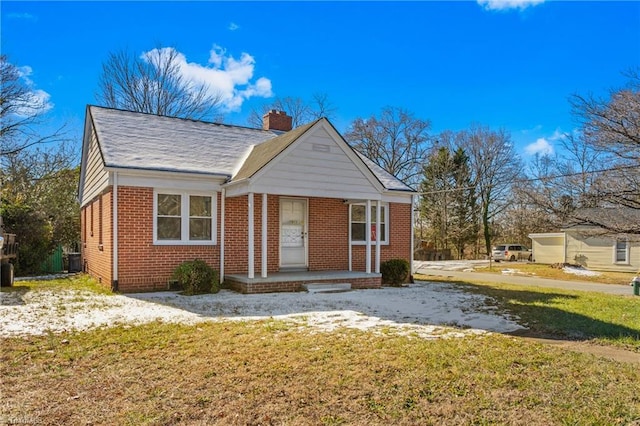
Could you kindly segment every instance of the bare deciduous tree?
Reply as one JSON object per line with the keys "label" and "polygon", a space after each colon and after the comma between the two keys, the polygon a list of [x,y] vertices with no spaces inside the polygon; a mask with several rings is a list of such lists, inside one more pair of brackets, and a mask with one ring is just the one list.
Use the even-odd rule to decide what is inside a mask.
{"label": "bare deciduous tree", "polygon": [[247,119],[248,125],[255,128],[261,128],[263,124],[263,117],[268,111],[273,110],[283,111],[292,117],[292,124],[293,128],[313,121],[323,117],[331,119],[334,116],[337,109],[330,101],[327,94],[323,93],[316,93],[312,95],[312,100],[308,102],[301,98],[297,97],[290,97],[276,98],[273,102],[263,105],[258,109],[253,109],[250,113]]}
{"label": "bare deciduous tree", "polygon": [[509,198],[512,185],[515,180],[524,176],[522,171],[521,162],[515,150],[508,133],[503,130],[494,131],[482,126],[473,126],[470,130],[461,132],[458,139],[458,145],[464,148],[469,156],[469,161],[473,176],[473,181],[480,204],[480,213],[486,252],[491,254],[492,236],[491,223],[495,217],[505,210],[509,203]]}
{"label": "bare deciduous tree", "polygon": [[581,126],[580,131],[574,135],[567,135],[563,143],[565,155],[549,160],[553,166],[544,173],[534,174],[535,180],[527,194],[532,201],[557,217],[562,225],[574,223],[591,225],[611,234],[640,234],[640,136],[640,78],[637,72],[629,72],[630,81],[626,87],[611,91],[608,99],[577,95],[573,95],[570,100],[574,112]]}
{"label": "bare deciduous tree", "polygon": [[24,77],[23,72],[17,67],[10,63],[6,55],[0,55],[0,62],[0,158],[4,161],[8,156],[16,154],[32,146],[59,141],[65,136],[64,125],[50,134],[43,135],[37,131],[38,126],[43,123],[45,114],[48,109],[47,101],[44,92],[35,91]]}
{"label": "bare deciduous tree", "polygon": [[373,116],[367,119],[358,118],[353,121],[345,135],[345,139],[357,150],[375,162],[385,170],[409,185],[416,187],[422,172],[422,166],[425,162],[428,155],[430,137],[428,133],[431,124],[429,120],[418,119],[410,112],[401,108],[393,107],[385,107],[379,117]]}
{"label": "bare deciduous tree", "polygon": [[99,90],[95,98],[104,106],[152,114],[193,119],[215,119],[221,100],[220,95],[212,95],[209,87],[195,82],[184,76],[180,69],[180,53],[172,48],[156,48],[137,57],[125,50],[110,53],[102,68],[102,73],[99,80]]}

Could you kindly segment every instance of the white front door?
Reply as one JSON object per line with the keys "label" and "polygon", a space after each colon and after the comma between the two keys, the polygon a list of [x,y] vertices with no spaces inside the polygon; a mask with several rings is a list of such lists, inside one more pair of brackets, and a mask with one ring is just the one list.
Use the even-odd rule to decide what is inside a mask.
{"label": "white front door", "polygon": [[307,269],[307,201],[303,199],[294,199],[280,198],[280,264],[281,268],[294,268]]}

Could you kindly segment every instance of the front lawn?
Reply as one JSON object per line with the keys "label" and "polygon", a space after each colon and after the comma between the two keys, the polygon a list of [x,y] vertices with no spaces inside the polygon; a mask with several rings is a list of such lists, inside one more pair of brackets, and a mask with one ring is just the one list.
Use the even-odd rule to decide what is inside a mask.
{"label": "front lawn", "polygon": [[581,275],[565,272],[563,269],[553,268],[549,265],[524,262],[510,262],[505,261],[501,262],[493,262],[491,266],[479,267],[474,268],[477,272],[501,274],[504,269],[517,270],[519,275],[530,276],[560,280],[575,281],[582,281],[609,284],[619,284],[628,285],[636,274],[625,272],[609,272],[591,271],[600,274],[595,276],[585,275]]}
{"label": "front lawn", "polygon": [[272,424],[312,425],[461,424],[628,424],[640,418],[640,370],[637,365],[615,362],[501,335],[432,340],[345,330],[329,333],[303,329],[291,323],[271,321],[207,323],[194,326],[152,324],[37,337],[3,339],[0,353],[3,403],[0,417],[6,422],[25,421],[41,424],[219,424],[223,425]]}
{"label": "front lawn", "polygon": [[489,309],[493,309],[497,305],[501,310],[519,318],[518,322],[528,327],[531,334],[553,338],[592,341],[599,344],[612,345],[640,353],[640,298],[631,294],[627,296],[611,295],[593,292],[577,291],[530,286],[492,283],[471,279],[462,282],[447,278],[417,275],[416,279],[428,281],[437,281],[456,282],[467,291],[492,297],[492,302]]}

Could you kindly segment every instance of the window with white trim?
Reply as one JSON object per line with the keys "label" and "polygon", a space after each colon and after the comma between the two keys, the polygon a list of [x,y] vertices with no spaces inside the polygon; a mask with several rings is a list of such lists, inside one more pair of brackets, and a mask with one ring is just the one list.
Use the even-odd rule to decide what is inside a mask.
{"label": "window with white trim", "polygon": [[[366,244],[366,204],[350,204],[350,228],[352,245]],[[381,244],[388,244],[388,204],[380,204],[380,226]],[[371,206],[370,220],[371,226],[371,239],[372,243],[376,243],[376,207],[374,203]]]}
{"label": "window with white trim", "polygon": [[216,195],[184,192],[164,191],[159,190],[154,192],[154,244],[208,245],[216,243]]}
{"label": "window with white trim", "polygon": [[615,263],[629,263],[629,242],[626,240],[616,240],[615,249]]}

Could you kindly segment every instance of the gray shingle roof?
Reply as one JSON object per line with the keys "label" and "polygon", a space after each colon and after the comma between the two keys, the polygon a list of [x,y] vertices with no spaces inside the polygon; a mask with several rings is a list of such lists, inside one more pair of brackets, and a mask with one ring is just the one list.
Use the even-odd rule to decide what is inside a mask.
{"label": "gray shingle roof", "polygon": [[[239,180],[253,175],[309,129],[318,121],[310,123],[287,132],[273,131],[169,117],[93,106],[89,106],[88,111],[95,129],[106,166],[116,168],[193,173],[220,175]],[[358,152],[359,156],[386,189],[400,191],[413,191],[409,187]]]}
{"label": "gray shingle roof", "polygon": [[168,117],[90,106],[90,112],[102,151],[106,166],[118,168],[189,172],[193,173],[216,174],[231,176],[239,166],[239,161],[247,156],[252,146],[278,136],[278,132]]}

